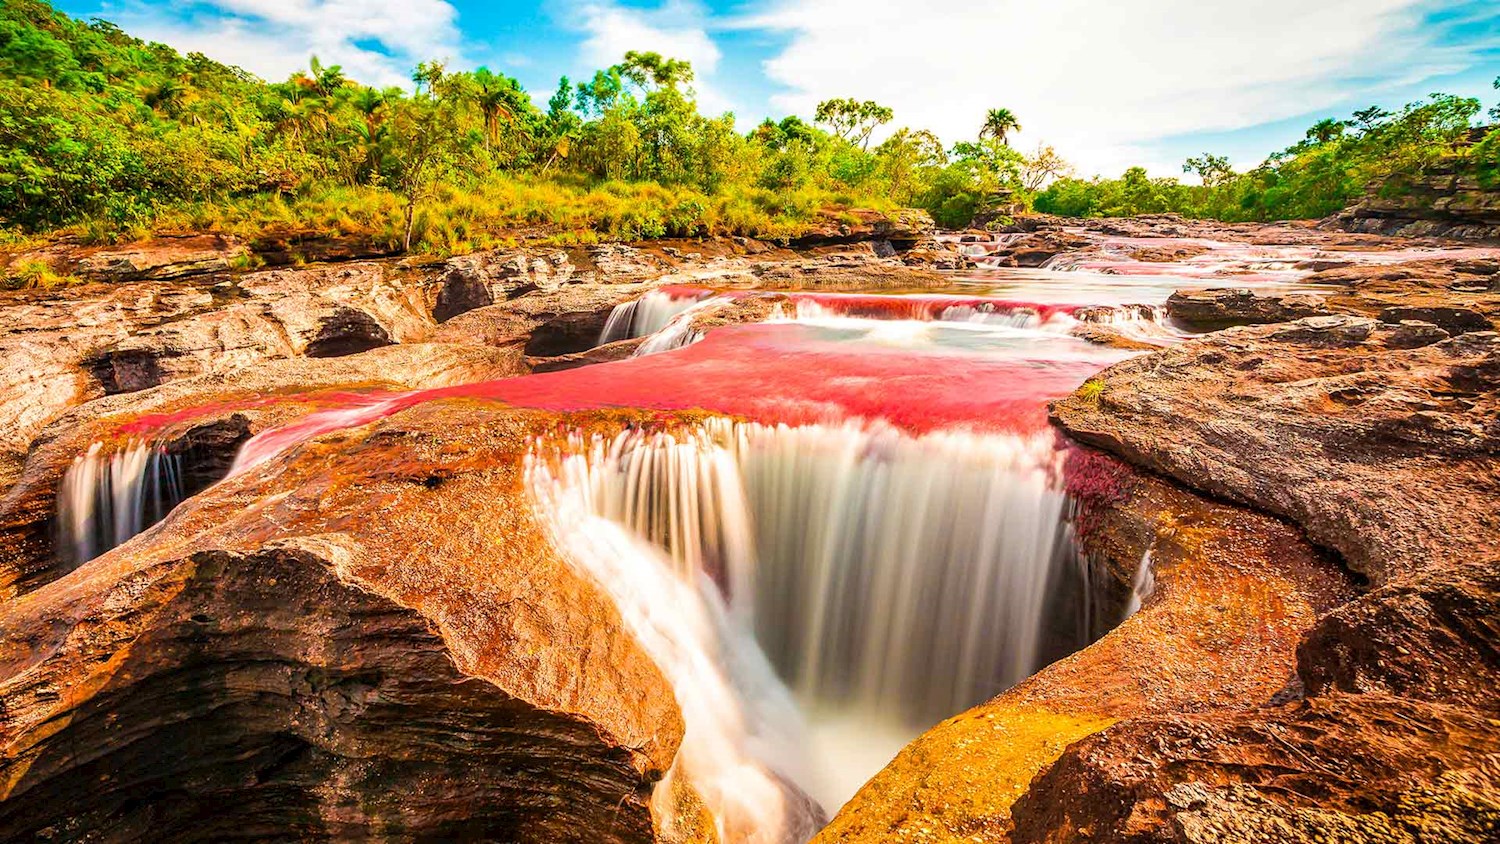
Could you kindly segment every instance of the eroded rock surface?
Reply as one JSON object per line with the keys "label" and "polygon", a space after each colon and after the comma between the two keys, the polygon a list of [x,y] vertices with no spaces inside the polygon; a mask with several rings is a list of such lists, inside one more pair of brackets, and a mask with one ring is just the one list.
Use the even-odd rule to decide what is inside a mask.
{"label": "eroded rock surface", "polygon": [[[163,420],[152,427],[152,437],[169,453],[184,454],[189,493],[223,476],[240,446],[248,437],[319,407],[336,403],[351,392],[432,388],[523,374],[528,370],[518,350],[447,344],[402,344],[338,359],[320,360],[302,358],[271,361],[224,375],[198,376],[135,393],[104,397],[70,411],[39,433],[17,479],[0,498],[0,596],[33,589],[67,572],[72,564],[57,546],[56,496],[66,470],[95,442],[117,443],[132,423],[147,417]],[[193,412],[174,422],[174,414],[186,408]],[[267,400],[290,393],[288,401]]]}
{"label": "eroded rock surface", "polygon": [[[247,838],[344,839],[371,835],[404,840],[645,841],[656,838],[651,792],[671,763],[684,728],[671,689],[596,586],[557,557],[532,517],[520,480],[521,453],[532,434],[558,421],[539,414],[432,404],[368,431],[357,430],[317,441],[212,488],[176,510],[164,523],[59,581],[0,605],[0,696],[0,828],[8,839],[159,841]],[[704,829],[702,818],[686,817],[676,828]],[[675,804],[690,815],[702,808],[689,799]]]}
{"label": "eroded rock surface", "polygon": [[1393,236],[1444,237],[1490,243],[1500,243],[1500,185],[1486,182],[1460,158],[1438,161],[1416,176],[1400,175],[1373,186],[1365,198],[1324,222],[1326,228]]}
{"label": "eroded rock surface", "polygon": [[1097,841],[1490,841],[1500,830],[1500,739],[1494,725],[1500,702],[1500,560],[1494,544],[1500,533],[1500,334],[1479,330],[1453,336],[1427,322],[1386,323],[1342,314],[1224,331],[1109,369],[1087,388],[1054,406],[1054,416],[1069,433],[1192,486],[1293,519],[1372,583],[1372,590],[1322,616],[1298,645],[1296,670],[1283,692],[1241,712],[1132,719],[1077,742],[1035,780],[1013,809],[1016,842],[1061,841],[1080,834]]}
{"label": "eroded rock surface", "polygon": [[1315,541],[1338,551],[1354,569],[1380,585],[1435,563],[1451,564],[1465,560],[1500,536],[1500,477],[1496,477],[1500,447],[1500,335],[1481,331],[1413,347],[1408,328],[1350,316],[1328,316],[1282,324],[1230,329],[1112,367],[1099,377],[1099,387],[1054,405],[1054,416],[1071,435],[1215,495],[1286,516],[1303,525]]}

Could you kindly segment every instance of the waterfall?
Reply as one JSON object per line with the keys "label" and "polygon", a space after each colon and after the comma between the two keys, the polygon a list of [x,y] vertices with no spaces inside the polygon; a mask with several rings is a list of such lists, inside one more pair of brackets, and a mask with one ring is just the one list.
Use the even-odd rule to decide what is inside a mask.
{"label": "waterfall", "polygon": [[1142,341],[1164,344],[1180,340],[1189,334],[1173,326],[1166,308],[1162,305],[1127,304],[1114,306],[1089,306],[1075,309],[1072,314],[1073,318],[1080,322],[1111,327],[1123,336]]}
{"label": "waterfall", "polygon": [[67,552],[75,563],[86,562],[121,544],[165,517],[183,498],[180,459],[163,448],[144,441],[132,441],[120,450],[106,454],[102,443],[93,443],[86,453],[77,457],[65,474],[57,495],[59,550]]}
{"label": "waterfall", "polygon": [[1156,582],[1152,560],[1152,550],[1148,548],[1144,554],[1132,578],[1131,591],[1124,612],[1124,617],[1128,618],[1140,610],[1144,603],[1155,592]]}
{"label": "waterfall", "polygon": [[647,293],[634,300],[620,304],[614,307],[602,331],[597,346],[617,341],[653,335],[665,328],[680,314],[710,295],[711,291],[696,288],[674,287],[664,287]]}
{"label": "waterfall", "polygon": [[[624,529],[657,550],[655,566],[682,584],[700,584],[725,605],[730,626],[749,635],[813,720],[813,742],[826,750],[828,742],[874,745],[877,767],[921,728],[989,698],[1038,669],[1052,588],[1060,578],[1079,577],[1076,558],[1066,554],[1065,496],[1056,484],[1061,458],[1050,432],[1027,436],[944,431],[914,437],[884,423],[858,422],[793,427],[710,419],[691,429],[550,440],[534,446],[528,477],[543,504],[569,494],[588,515]],[[858,769],[820,772],[803,785],[833,808],[872,772]],[[563,541],[592,530],[573,527]],[[825,724],[843,738],[819,734]]]}
{"label": "waterfall", "polygon": [[[732,623],[716,586],[684,569],[685,557],[674,564],[658,546],[597,511],[597,468],[603,441],[594,439],[592,452],[583,453],[581,438],[574,437],[574,450],[540,458],[535,450],[526,457],[526,472],[536,508],[564,558],[587,573],[611,596],[627,628],[671,682],[685,724],[684,736],[671,769],[653,791],[652,806],[668,837],[674,837],[675,799],[674,778],[682,774],[701,796],[715,819],[719,840],[729,844],[800,844],[811,838],[826,820],[823,812],[791,784],[808,779],[801,718],[786,689],[742,625]],[[657,454],[612,454],[625,462],[609,464],[633,477],[675,477],[692,487],[690,461],[680,460],[669,440]],[[684,549],[693,538],[687,525],[649,524],[673,535]],[[650,523],[652,519],[622,500],[613,514]],[[703,467],[712,495],[715,467]]]}
{"label": "waterfall", "polygon": [[704,314],[724,307],[733,301],[733,297],[728,295],[709,295],[693,301],[669,319],[666,324],[654,332],[633,352],[633,356],[654,354],[688,346],[701,340],[706,335],[693,327],[695,321]]}

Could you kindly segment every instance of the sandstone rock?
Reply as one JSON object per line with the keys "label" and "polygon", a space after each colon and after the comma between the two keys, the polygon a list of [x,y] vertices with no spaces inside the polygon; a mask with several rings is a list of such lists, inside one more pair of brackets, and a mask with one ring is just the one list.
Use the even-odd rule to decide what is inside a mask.
{"label": "sandstone rock", "polygon": [[846,244],[872,240],[894,241],[909,245],[930,236],[936,228],[932,218],[924,211],[917,209],[899,209],[888,213],[866,209],[854,209],[844,212],[828,211],[810,225],[810,231],[791,240],[794,247],[805,248],[835,244]]}
{"label": "sandstone rock", "polygon": [[[1434,840],[1478,843],[1492,840],[1497,809],[1495,760],[1500,744],[1490,721],[1469,709],[1422,706],[1381,695],[1333,696],[1302,701],[1264,713],[1136,720],[1112,727],[1069,748],[1014,805],[1014,843],[1071,840],[1083,830],[1092,842],[1356,841],[1411,842]],[[1417,830],[1439,831],[1433,838]]]}
{"label": "sandstone rock", "polygon": [[[333,402],[348,391],[397,390],[440,387],[525,373],[526,367],[518,350],[431,344],[404,344],[335,359],[292,359],[271,361],[226,375],[202,375],[134,393],[105,397],[73,409],[39,434],[14,482],[0,497],[0,597],[34,589],[66,573],[70,566],[56,550],[55,495],[65,471],[93,442],[118,440],[117,428],[144,415],[168,419],[188,408],[194,411],[179,422],[166,424],[155,433],[160,445],[170,453],[184,455],[185,491],[196,492],[224,475],[239,446],[252,435],[319,406],[325,395]],[[287,402],[266,402],[265,396],[288,395]]]}
{"label": "sandstone rock", "polygon": [[1113,726],[1070,746],[1012,807],[1015,842],[1061,841],[1082,834],[1095,841],[1481,841],[1493,840],[1500,811],[1500,735],[1493,729],[1500,709],[1500,555],[1496,554],[1500,429],[1495,424],[1500,387],[1500,335],[1482,331],[1451,337],[1434,325],[1408,321],[1394,327],[1358,317],[1340,316],[1226,331],[1108,369],[1093,390],[1054,404],[1054,417],[1071,432],[1192,486],[1288,516],[1373,582],[1376,588],[1322,616],[1298,646],[1296,673],[1281,693],[1242,711],[1134,719]]}
{"label": "sandstone rock", "polygon": [[616,306],[639,296],[655,285],[621,283],[606,285],[570,284],[553,291],[539,291],[502,303],[474,309],[446,321],[433,332],[432,339],[437,342],[529,347],[528,354],[547,356],[585,351],[597,341],[609,315]]}
{"label": "sandstone rock", "polygon": [[1239,325],[1285,322],[1312,316],[1330,314],[1323,297],[1306,294],[1263,294],[1244,288],[1179,289],[1168,298],[1167,309],[1172,318],[1200,330],[1214,329]]}
{"label": "sandstone rock", "polygon": [[1440,237],[1500,244],[1500,187],[1481,184],[1460,158],[1438,161],[1416,177],[1401,175],[1371,186],[1365,198],[1323,222],[1325,228],[1393,236]]}
{"label": "sandstone rock", "polygon": [[578,352],[542,357],[527,357],[527,363],[532,372],[549,372],[575,368],[587,365],[623,360],[633,355],[646,338],[642,337],[616,341]]}
{"label": "sandstone rock", "polygon": [[113,282],[170,279],[227,271],[248,255],[248,250],[236,240],[216,235],[197,235],[193,236],[158,236],[149,242],[122,247],[108,247],[88,251],[67,268],[69,272],[88,279]]}
{"label": "sandstone rock", "polygon": [[1055,403],[1053,416],[1070,434],[1216,495],[1284,515],[1305,526],[1314,540],[1341,553],[1350,566],[1381,584],[1436,562],[1463,561],[1500,534],[1500,489],[1495,482],[1500,386],[1500,334],[1474,333],[1415,348],[1403,348],[1408,331],[1357,317],[1308,318],[1294,323],[1231,329],[1110,368],[1102,376],[1103,391]]}
{"label": "sandstone rock", "polygon": [[157,528],[41,589],[1,605],[0,710],[0,828],[9,839],[184,841],[231,837],[343,839],[366,837],[535,841],[648,841],[656,838],[651,790],[671,764],[684,727],[671,689],[598,588],[553,555],[520,490],[520,456],[529,437],[558,420],[500,410],[426,406],[372,430],[347,432],[212,488],[179,509]]}
{"label": "sandstone rock", "polygon": [[1408,321],[1424,322],[1435,325],[1452,334],[1460,334],[1473,331],[1489,331],[1492,327],[1490,320],[1477,311],[1468,308],[1448,307],[1407,307],[1388,307],[1381,311],[1379,317],[1382,322],[1397,323]]}

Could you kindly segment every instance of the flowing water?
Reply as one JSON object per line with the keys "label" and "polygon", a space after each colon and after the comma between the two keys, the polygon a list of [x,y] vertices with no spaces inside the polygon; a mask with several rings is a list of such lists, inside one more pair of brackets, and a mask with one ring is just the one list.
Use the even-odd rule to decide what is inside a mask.
{"label": "flowing water", "polygon": [[[1196,243],[1207,251],[1170,265],[1132,258],[1130,239],[1116,238],[1046,270],[976,270],[944,294],[719,291],[684,287],[662,288],[614,309],[599,342],[646,338],[632,359],[571,370],[419,392],[354,394],[245,442],[232,472],[248,471],[312,436],[376,421],[420,402],[456,397],[562,411],[626,407],[691,413],[692,423],[666,421],[605,436],[562,432],[532,443],[524,472],[534,507],[564,557],[597,580],[619,606],[625,622],[673,683],[686,720],[686,738],[670,777],[687,776],[711,808],[725,841],[800,841],[812,834],[820,815],[803,790],[832,812],[923,728],[994,695],[1095,636],[1101,597],[1074,549],[1062,469],[1069,448],[1046,423],[1046,405],[1103,368],[1140,352],[1091,343],[1078,335],[1103,327],[1155,345],[1181,340],[1161,305],[1185,281],[1293,290],[1310,262],[1329,258],[1321,249]],[[86,560],[158,520],[181,495],[172,458],[143,440],[109,454],[97,445],[70,470],[59,495],[60,521],[72,554]],[[703,330],[696,320],[751,296],[774,297],[765,322]],[[1139,609],[1155,587],[1149,554],[1136,571],[1128,606],[1111,608],[1117,618]],[[1002,245],[1003,237],[962,246],[982,261]],[[664,783],[655,797],[666,818],[673,791]]]}
{"label": "flowing water", "polygon": [[93,444],[86,453],[78,457],[66,473],[57,495],[60,550],[75,563],[85,562],[122,543],[159,521],[183,499],[180,462],[178,457],[149,442],[131,441],[118,450],[108,453],[100,443]]}

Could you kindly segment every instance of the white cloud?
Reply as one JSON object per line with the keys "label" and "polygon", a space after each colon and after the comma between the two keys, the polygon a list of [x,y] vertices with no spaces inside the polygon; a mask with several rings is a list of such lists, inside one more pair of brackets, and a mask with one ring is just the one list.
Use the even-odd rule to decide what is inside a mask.
{"label": "white cloud", "polygon": [[603,68],[619,63],[627,51],[654,51],[666,57],[689,61],[695,72],[694,88],[700,105],[706,113],[713,114],[734,109],[729,100],[721,91],[713,78],[723,54],[708,32],[706,10],[689,0],[668,0],[654,9],[628,8],[609,2],[594,2],[581,6],[577,12],[578,27],[586,36],[580,47],[580,58],[589,68]]}
{"label": "white cloud", "polygon": [[949,141],[974,135],[987,108],[1007,106],[1021,117],[1023,145],[1046,139],[1087,172],[1118,172],[1127,164],[1151,159],[1151,141],[1177,134],[1239,129],[1326,108],[1349,97],[1462,69],[1471,57],[1466,51],[1436,44],[1437,33],[1420,22],[1435,3],[1416,0],[1146,0],[1106,2],[1099,0],[1016,0],[917,10],[903,0],[777,0],[771,9],[737,21],[738,27],[784,31],[791,41],[765,65],[768,76],[790,89],[772,99],[777,108],[808,115],[817,101],[834,95],[874,99],[894,108],[898,124],[932,128]]}
{"label": "white cloud", "polygon": [[325,65],[340,65],[348,76],[370,84],[410,86],[410,72],[420,60],[461,58],[455,8],[445,0],[206,0],[207,9],[181,18],[153,5],[131,4],[110,17],[138,37],[167,43],[183,51],[199,51],[219,61],[236,65],[273,81],[307,67],[309,57],[316,54]]}

